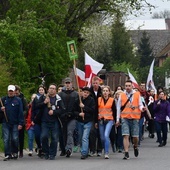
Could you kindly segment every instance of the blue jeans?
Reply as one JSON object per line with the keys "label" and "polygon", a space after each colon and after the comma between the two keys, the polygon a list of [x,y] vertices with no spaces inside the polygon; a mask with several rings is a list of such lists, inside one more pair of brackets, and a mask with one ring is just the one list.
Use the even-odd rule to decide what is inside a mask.
{"label": "blue jeans", "polygon": [[[167,141],[167,132],[168,134],[167,122],[162,123],[155,121],[155,126],[158,140],[159,144],[162,144],[162,139],[165,144]],[[162,132],[162,136],[161,134]]]}
{"label": "blue jeans", "polygon": [[[57,146],[59,131],[59,123],[57,122],[52,122],[48,123],[46,122],[42,122],[41,126],[42,128],[41,136],[42,142],[42,150],[45,154],[47,156],[51,155],[49,156],[55,157],[57,153]],[[49,143],[49,138],[51,138],[50,142],[50,146]]]}
{"label": "blue jeans", "polygon": [[133,137],[139,137],[139,120],[135,119],[129,119],[123,118],[121,119],[122,125],[122,135],[124,136],[128,135],[129,136],[131,135]]}
{"label": "blue jeans", "polygon": [[18,129],[18,125],[10,125],[7,123],[2,123],[2,132],[4,144],[5,156],[10,155],[12,154],[10,153],[14,153],[18,154],[18,146],[19,142],[18,133],[19,135]]}
{"label": "blue jeans", "polygon": [[29,127],[31,128],[27,130],[28,136],[28,147],[30,151],[33,151],[33,147],[34,137],[34,127]]}
{"label": "blue jeans", "polygon": [[110,139],[109,138],[110,132],[114,123],[114,121],[112,120],[110,120],[106,123],[101,123],[99,120],[99,126],[100,136],[104,150],[105,154],[108,154],[109,152]]}
{"label": "blue jeans", "polygon": [[84,123],[78,122],[78,134],[80,141],[81,139],[80,143],[81,149],[81,154],[86,156],[87,154],[88,156],[89,144],[89,139],[90,131],[92,126],[92,122]]}

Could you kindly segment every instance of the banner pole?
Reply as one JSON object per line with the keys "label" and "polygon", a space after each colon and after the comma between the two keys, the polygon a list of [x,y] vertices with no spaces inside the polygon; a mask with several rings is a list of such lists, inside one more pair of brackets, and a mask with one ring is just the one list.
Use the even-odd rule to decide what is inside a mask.
{"label": "banner pole", "polygon": [[[82,103],[81,97],[79,92],[80,92],[79,84],[78,79],[76,67],[76,60],[74,58],[73,62],[74,60],[74,69],[75,75],[77,86],[78,91],[79,101]],[[83,109],[81,107],[81,112],[83,112]],[[82,117],[83,119],[84,121],[84,117]]]}

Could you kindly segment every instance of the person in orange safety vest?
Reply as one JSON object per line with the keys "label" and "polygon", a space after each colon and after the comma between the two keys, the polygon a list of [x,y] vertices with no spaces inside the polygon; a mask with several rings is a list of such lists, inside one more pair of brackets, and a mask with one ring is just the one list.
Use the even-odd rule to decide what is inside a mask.
{"label": "person in orange safety vest", "polygon": [[133,90],[132,82],[131,80],[127,80],[125,83],[125,89],[124,93],[121,93],[118,100],[117,105],[117,115],[116,126],[118,126],[121,119],[122,128],[123,142],[124,146],[125,154],[123,159],[129,159],[129,136],[132,136],[134,147],[134,153],[135,157],[138,157],[139,153],[138,147],[139,129],[139,120],[141,116],[141,112],[145,111],[146,109],[143,105],[141,100],[140,93]]}

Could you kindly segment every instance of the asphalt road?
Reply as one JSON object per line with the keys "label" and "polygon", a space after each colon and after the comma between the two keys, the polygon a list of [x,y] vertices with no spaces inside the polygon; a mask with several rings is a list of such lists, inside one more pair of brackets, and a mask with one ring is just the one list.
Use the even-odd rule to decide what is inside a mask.
{"label": "asphalt road", "polygon": [[[158,147],[158,143],[156,143],[156,138],[152,139],[151,139],[147,137],[147,133],[145,133],[145,139],[141,142],[141,146],[139,147],[140,153],[138,158],[134,157],[132,145],[130,148],[130,160],[123,160],[123,154],[121,153],[116,153],[110,152],[110,159],[106,160],[105,161],[104,156],[100,157],[94,156],[95,157],[90,157],[85,160],[81,160],[80,157],[80,153],[73,153],[73,155],[69,158],[57,156],[55,160],[46,160],[38,158],[35,153],[32,157],[29,157],[25,151],[24,157],[17,160],[3,161],[3,157],[1,153],[0,160],[0,170],[55,170],[92,170],[90,169],[97,170],[116,170],[114,169],[123,170],[169,170],[170,168],[170,139],[168,139],[167,145],[163,147]],[[168,135],[170,136],[170,132]]]}

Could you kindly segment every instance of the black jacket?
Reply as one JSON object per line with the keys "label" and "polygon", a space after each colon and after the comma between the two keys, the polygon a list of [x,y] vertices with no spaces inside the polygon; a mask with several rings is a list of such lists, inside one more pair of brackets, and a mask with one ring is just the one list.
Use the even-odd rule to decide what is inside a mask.
{"label": "black jacket", "polygon": [[79,117],[79,113],[81,113],[81,108],[79,106],[80,102],[78,98],[78,100],[76,100],[74,107],[76,118],[79,122],[87,123],[91,121],[93,121],[94,114],[95,108],[95,103],[94,99],[90,96],[88,96],[88,97],[84,99],[82,98],[81,97],[82,103],[86,106],[82,109],[85,114],[84,119],[84,121],[80,115]]}
{"label": "black jacket", "polygon": [[[52,104],[52,108],[48,108],[47,104],[44,104],[45,97],[43,96],[40,97],[38,103],[36,104],[36,108],[39,109],[39,115],[42,115],[40,116],[41,118],[41,122],[49,122],[47,123],[58,121],[58,119],[61,115],[65,109],[63,102],[60,96],[58,95],[55,96],[55,101],[53,105]],[[48,114],[49,110],[53,109],[51,110],[53,110],[53,115],[50,115]]]}
{"label": "black jacket", "polygon": [[73,119],[75,119],[74,108],[75,101],[78,99],[78,93],[76,91],[72,90],[64,90],[58,94],[61,98],[64,104],[65,108],[65,109],[62,115],[61,116],[61,120],[64,121],[68,122],[69,121]]}
{"label": "black jacket", "polygon": [[93,92],[93,88],[92,85],[90,89],[91,95],[90,96],[94,99],[95,103],[95,109],[94,113],[93,117],[94,115],[93,119],[94,123],[96,121],[96,117],[98,117],[98,98],[101,97],[102,93],[102,91],[100,85],[97,92],[97,96],[96,97],[94,90]]}

